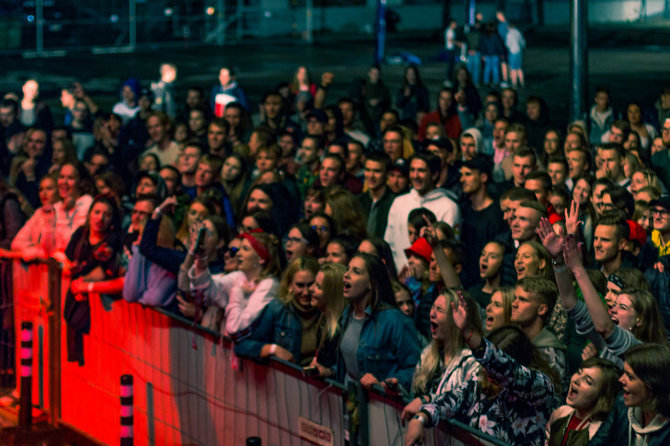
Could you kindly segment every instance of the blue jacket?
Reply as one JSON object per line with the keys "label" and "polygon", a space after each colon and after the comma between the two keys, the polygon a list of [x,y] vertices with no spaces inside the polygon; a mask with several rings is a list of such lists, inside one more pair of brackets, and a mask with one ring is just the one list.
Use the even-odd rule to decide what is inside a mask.
{"label": "blue jacket", "polygon": [[670,338],[670,255],[667,255],[659,258],[659,260],[664,266],[664,272],[660,272],[653,267],[647,269],[644,274],[649,286],[650,291],[656,299],[658,303],[663,323],[667,334]]}
{"label": "blue jacket", "polygon": [[150,261],[143,255],[139,251],[139,247],[135,245],[132,248],[132,254],[125,277],[123,289],[123,298],[129,302],[138,302],[144,305],[170,308],[173,304],[175,300],[177,285],[175,275],[169,271]]}
{"label": "blue jacket", "polygon": [[[394,376],[406,389],[410,389],[413,372],[420,358],[421,349],[418,337],[412,321],[398,310],[382,303],[374,313],[371,307],[365,309],[367,316],[362,329],[357,354],[358,368],[361,376],[356,378],[360,379],[365,373],[371,373],[377,380],[381,381]],[[352,305],[346,307],[340,320],[342,328],[340,334],[344,332],[353,315]],[[345,366],[341,354],[339,354],[337,368],[340,376]]]}
{"label": "blue jacket", "polygon": [[[596,434],[588,444],[596,446],[628,446],[635,443],[630,442],[631,432],[631,427],[628,413],[629,409],[624,404],[622,395],[619,395],[615,401],[614,405],[608,417],[602,424]],[[664,446],[670,444],[670,423],[666,423],[663,427],[646,435],[646,441],[644,444],[648,446]]]}
{"label": "blue jacket", "polygon": [[[290,304],[286,305],[276,299],[267,304],[255,322],[250,335],[235,345],[234,350],[236,355],[259,359],[262,347],[267,344],[276,344],[292,353],[295,362],[300,363],[302,336],[302,325],[301,320],[294,306]],[[319,339],[316,344],[319,345]]]}

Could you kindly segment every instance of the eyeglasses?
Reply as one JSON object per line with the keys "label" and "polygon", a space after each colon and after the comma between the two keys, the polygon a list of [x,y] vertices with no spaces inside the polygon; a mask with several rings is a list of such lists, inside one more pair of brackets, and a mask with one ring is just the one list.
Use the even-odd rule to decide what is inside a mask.
{"label": "eyeglasses", "polygon": [[237,247],[229,247],[225,253],[226,254],[232,256],[230,257],[234,257],[237,253],[239,250],[239,248]]}
{"label": "eyeglasses", "polygon": [[304,243],[308,243],[308,241],[306,239],[298,237],[288,237],[285,242],[285,244],[294,243],[300,243],[300,242]]}
{"label": "eyeglasses", "polygon": [[650,211],[652,216],[658,215],[661,217],[666,216],[670,213],[669,212],[667,209],[661,208],[652,208]]}
{"label": "eyeglasses", "polygon": [[330,227],[328,226],[319,226],[313,225],[312,228],[313,229],[318,232],[328,232],[330,231]]}

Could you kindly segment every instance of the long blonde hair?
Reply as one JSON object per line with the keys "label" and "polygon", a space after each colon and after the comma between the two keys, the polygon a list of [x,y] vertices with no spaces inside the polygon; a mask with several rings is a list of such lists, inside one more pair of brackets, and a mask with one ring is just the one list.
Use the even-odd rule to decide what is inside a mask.
{"label": "long blonde hair", "polygon": [[342,280],[347,268],[343,265],[330,263],[321,266],[320,271],[323,275],[322,289],[325,297],[326,307],[324,311],[327,334],[328,338],[333,338],[337,332],[338,322],[344,308],[345,304],[343,296],[343,282]]}
{"label": "long blonde hair", "polygon": [[310,257],[301,257],[293,260],[285,270],[280,283],[278,298],[282,303],[287,304],[293,300],[293,294],[291,290],[291,285],[295,274],[301,271],[308,271],[315,275],[319,269],[317,261]]}
{"label": "long blonde hair", "polygon": [[469,321],[469,325],[474,331],[483,336],[483,329],[478,304],[468,293],[460,290],[446,289],[437,297],[444,297],[446,302],[447,332],[444,341],[433,340],[423,351],[412,380],[412,392],[417,395],[428,393],[430,384],[438,370],[440,363],[446,356],[453,358],[466,348],[466,343],[460,331],[454,322],[451,305],[459,300],[459,294],[462,294],[467,304],[467,317]]}

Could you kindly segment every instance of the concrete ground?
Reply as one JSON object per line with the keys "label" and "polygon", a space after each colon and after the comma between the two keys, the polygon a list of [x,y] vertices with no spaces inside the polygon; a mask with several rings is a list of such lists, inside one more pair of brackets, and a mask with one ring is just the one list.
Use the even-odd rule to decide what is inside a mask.
{"label": "concrete ground", "polygon": [[[118,99],[118,89],[124,79],[131,76],[139,77],[147,84],[156,79],[159,62],[166,60],[174,61],[179,69],[178,83],[181,91],[188,85],[201,85],[207,92],[216,81],[218,68],[226,64],[238,68],[238,79],[252,101],[257,104],[263,92],[273,88],[281,81],[289,81],[297,65],[307,65],[316,76],[327,70],[336,74],[329,98],[331,102],[347,93],[351,80],[355,77],[365,75],[374,51],[374,42],[367,36],[318,36],[313,46],[296,40],[254,41],[234,46],[214,47],[145,49],[131,54],[102,54],[81,53],[52,58],[35,58],[5,57],[3,74],[0,78],[0,91],[19,91],[23,80],[34,76],[41,82],[43,98],[51,105],[59,123],[62,116],[58,101],[59,89],[78,79],[93,97],[108,110]],[[590,30],[589,58],[590,62],[589,91],[602,84],[611,88],[614,107],[623,108],[627,102],[634,99],[650,106],[658,96],[661,88],[669,84],[670,62],[666,46],[670,39],[670,28],[666,22],[656,22],[644,25],[637,24],[594,28]],[[559,126],[567,122],[570,92],[568,29],[559,28],[538,28],[527,31],[528,48],[523,58],[528,86],[519,92],[522,100],[530,94],[539,94],[549,102],[552,121]],[[413,53],[422,58],[421,73],[433,96],[444,81],[444,63],[436,59],[442,46],[441,33],[389,35],[387,55],[403,52]],[[402,79],[403,65],[385,65],[383,77],[394,93]]]}

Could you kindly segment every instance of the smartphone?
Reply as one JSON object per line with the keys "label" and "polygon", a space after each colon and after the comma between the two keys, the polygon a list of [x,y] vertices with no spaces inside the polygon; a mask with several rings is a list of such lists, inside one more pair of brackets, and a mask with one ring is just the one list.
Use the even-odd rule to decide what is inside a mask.
{"label": "smartphone", "polygon": [[207,229],[204,225],[199,230],[196,239],[194,248],[194,252],[200,252],[202,249],[202,244],[204,243],[204,239],[205,233]]}

